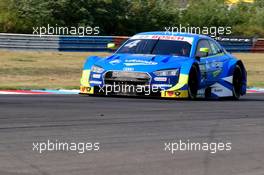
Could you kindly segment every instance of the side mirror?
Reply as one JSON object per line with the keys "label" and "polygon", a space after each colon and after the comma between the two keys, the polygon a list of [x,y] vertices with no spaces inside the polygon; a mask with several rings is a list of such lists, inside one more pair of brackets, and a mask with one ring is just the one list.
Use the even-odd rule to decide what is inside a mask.
{"label": "side mirror", "polygon": [[115,43],[108,43],[107,46],[108,49],[115,49],[116,46]]}
{"label": "side mirror", "polygon": [[205,55],[207,57],[209,53],[209,48],[200,48],[200,50],[199,51],[204,54],[203,57]]}
{"label": "side mirror", "polygon": [[200,48],[199,50],[199,54],[198,54],[195,56],[196,60],[200,61],[200,58],[203,57],[207,57],[209,54],[209,48]]}

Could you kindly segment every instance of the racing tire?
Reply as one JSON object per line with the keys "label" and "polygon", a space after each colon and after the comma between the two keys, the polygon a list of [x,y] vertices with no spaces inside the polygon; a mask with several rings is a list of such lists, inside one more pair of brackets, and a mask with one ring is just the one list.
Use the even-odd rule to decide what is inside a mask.
{"label": "racing tire", "polygon": [[232,99],[235,100],[239,100],[240,96],[241,96],[242,82],[242,76],[243,78],[241,67],[238,65],[236,65],[236,66],[233,73],[233,95]]}
{"label": "racing tire", "polygon": [[190,100],[195,100],[197,96],[198,86],[199,85],[198,80],[198,71],[197,67],[193,65],[191,68],[189,75],[188,82],[188,96]]}

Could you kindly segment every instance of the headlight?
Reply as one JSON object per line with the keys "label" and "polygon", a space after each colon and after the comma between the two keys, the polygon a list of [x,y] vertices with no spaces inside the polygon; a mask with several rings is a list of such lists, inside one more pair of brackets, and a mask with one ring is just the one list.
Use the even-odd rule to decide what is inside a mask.
{"label": "headlight", "polygon": [[180,69],[171,69],[169,70],[163,70],[152,72],[157,76],[178,76],[179,70]]}
{"label": "headlight", "polygon": [[95,73],[101,73],[105,70],[103,68],[96,66],[92,66],[92,67],[91,71]]}

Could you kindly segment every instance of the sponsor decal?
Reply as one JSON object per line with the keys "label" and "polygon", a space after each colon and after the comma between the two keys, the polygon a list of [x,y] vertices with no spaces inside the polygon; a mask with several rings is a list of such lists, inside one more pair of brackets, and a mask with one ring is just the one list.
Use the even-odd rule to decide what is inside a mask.
{"label": "sponsor decal", "polygon": [[131,48],[137,46],[137,44],[142,40],[136,40],[134,41],[129,43],[124,46],[125,47]]}
{"label": "sponsor decal", "polygon": [[98,79],[102,76],[99,74],[93,74],[92,77]]}
{"label": "sponsor decal", "polygon": [[153,39],[158,40],[156,39],[163,40],[169,40],[180,41],[184,41],[189,43],[192,44],[194,39],[193,37],[176,36],[171,35],[136,35],[131,38],[132,39]]}
{"label": "sponsor decal", "polygon": [[206,61],[206,70],[208,70],[214,68],[222,68],[223,67],[223,63],[221,62],[212,62]]}
{"label": "sponsor decal", "polygon": [[223,97],[232,96],[233,95],[232,90],[229,89],[221,84],[217,83],[214,84],[210,87],[212,88],[211,91],[213,93],[217,96],[219,97]]}
{"label": "sponsor decal", "polygon": [[187,98],[188,96],[188,91],[186,90],[176,90],[178,91],[173,92],[175,91],[162,91],[161,96],[167,98]]}
{"label": "sponsor decal", "polygon": [[167,81],[167,77],[155,77],[154,80],[157,81],[161,81],[166,82]]}
{"label": "sponsor decal", "polygon": [[141,65],[150,66],[157,65],[158,63],[153,61],[149,61],[139,60],[133,59],[135,60],[125,60],[125,61],[124,65],[129,66],[140,66],[138,65],[143,66]]}
{"label": "sponsor decal", "polygon": [[219,89],[215,88],[214,90],[213,88],[213,92],[223,92],[223,89]]}
{"label": "sponsor decal", "polygon": [[157,87],[161,88],[172,87],[172,85],[170,84],[152,84],[152,87]]}
{"label": "sponsor decal", "polygon": [[109,63],[113,65],[119,64],[121,61],[122,60],[116,59],[109,62]]}
{"label": "sponsor decal", "polygon": [[216,67],[221,68],[223,67],[223,62],[212,62],[212,67]]}
{"label": "sponsor decal", "polygon": [[96,84],[101,85],[103,83],[100,81],[90,81],[91,84]]}
{"label": "sponsor decal", "polygon": [[126,71],[134,71],[134,68],[130,67],[124,67],[123,70]]}
{"label": "sponsor decal", "polygon": [[180,91],[176,91],[175,94],[176,96],[180,96],[181,94],[181,92]]}
{"label": "sponsor decal", "polygon": [[216,77],[220,75],[221,71],[222,70],[217,70],[213,72],[213,77]]}

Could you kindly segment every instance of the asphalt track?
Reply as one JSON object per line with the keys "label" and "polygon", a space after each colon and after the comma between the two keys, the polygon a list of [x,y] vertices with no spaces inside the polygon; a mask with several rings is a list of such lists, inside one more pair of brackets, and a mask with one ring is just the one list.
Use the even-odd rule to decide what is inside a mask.
{"label": "asphalt track", "polygon": [[[97,97],[81,97],[77,95],[0,95],[0,175],[92,175],[228,175],[264,175],[264,94],[250,94],[237,101],[184,101],[152,99]],[[100,150],[81,154],[71,151],[58,151],[39,153],[33,150],[32,142],[43,142],[48,140],[54,140],[73,142],[100,142]],[[232,143],[232,151],[220,151],[214,154],[207,151],[178,151],[173,154],[164,150],[164,142],[176,142],[180,140],[189,140],[193,142],[213,142],[220,141]]]}

